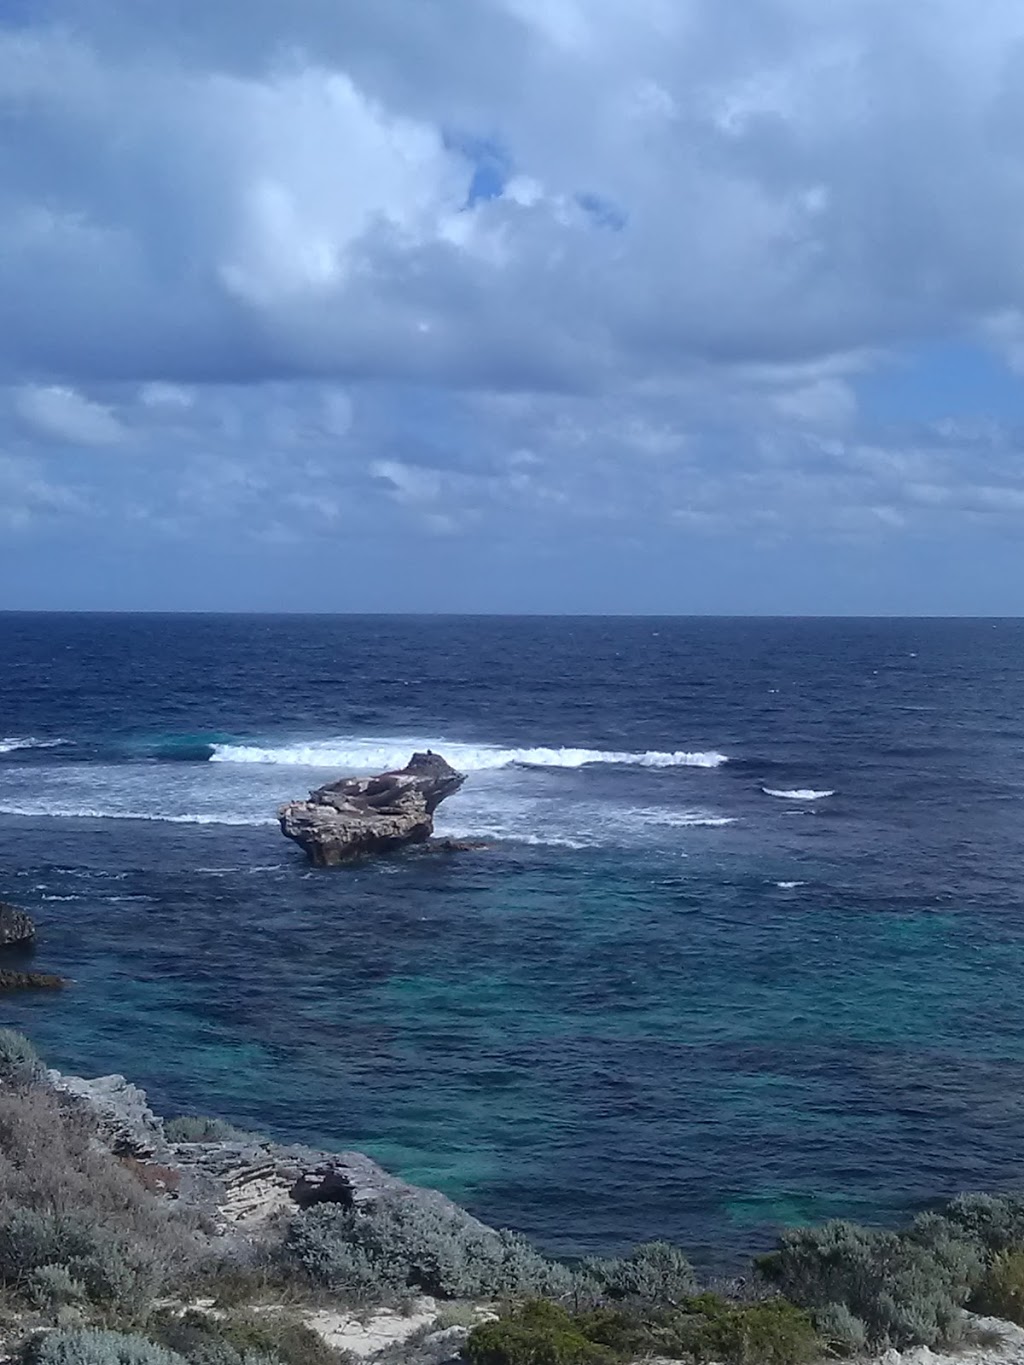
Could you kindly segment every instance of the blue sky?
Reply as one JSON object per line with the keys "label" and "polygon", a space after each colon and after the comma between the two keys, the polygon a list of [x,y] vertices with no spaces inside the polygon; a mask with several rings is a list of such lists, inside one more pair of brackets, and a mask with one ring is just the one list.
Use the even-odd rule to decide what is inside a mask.
{"label": "blue sky", "polygon": [[1024,11],[1010,0],[736,0],[260,0],[18,0],[0,23],[0,608],[1010,614],[1024,611]]}

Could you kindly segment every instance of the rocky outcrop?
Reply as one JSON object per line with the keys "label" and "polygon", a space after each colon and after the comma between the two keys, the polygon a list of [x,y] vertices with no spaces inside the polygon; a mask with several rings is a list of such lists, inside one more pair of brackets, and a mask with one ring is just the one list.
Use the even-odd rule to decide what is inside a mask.
{"label": "rocky outcrop", "polygon": [[53,1090],[71,1107],[79,1110],[95,1128],[98,1139],[116,1155],[146,1160],[166,1153],[167,1147],[161,1120],[149,1109],[146,1093],[118,1074],[89,1080],[52,1071],[46,1072],[46,1080]]}
{"label": "rocky outcrop", "polygon": [[367,778],[347,778],[312,791],[308,800],[291,802],[281,807],[279,817],[282,833],[299,844],[316,867],[336,866],[363,856],[389,852],[405,845],[425,842],[433,833],[433,815],[440,803],[459,789],[465,779],[440,756],[429,752],[414,754],[406,768]]}
{"label": "rocky outcrop", "polygon": [[0,948],[29,945],[33,942],[36,931],[35,924],[27,914],[12,905],[0,901]]}
{"label": "rocky outcrop", "polygon": [[178,1173],[177,1195],[198,1208],[224,1231],[234,1228],[251,1232],[280,1213],[321,1203],[335,1203],[350,1209],[365,1210],[381,1202],[411,1202],[480,1228],[485,1227],[440,1192],[415,1186],[385,1171],[367,1156],[356,1152],[330,1153],[298,1145],[279,1144],[260,1138],[173,1144],[160,1160]]}
{"label": "rocky outcrop", "polygon": [[0,972],[0,992],[30,989],[41,989],[52,990],[64,988],[68,983],[62,978],[52,974],[29,972],[14,971],[3,969]]}
{"label": "rocky outcrop", "polygon": [[119,1075],[85,1079],[51,1070],[42,1073],[40,1079],[88,1123],[99,1143],[115,1155],[127,1160],[152,1190],[190,1205],[220,1231],[258,1237],[263,1226],[280,1214],[324,1202],[364,1211],[381,1202],[410,1202],[478,1229],[490,1230],[439,1191],[418,1187],[391,1174],[360,1152],[327,1152],[302,1145],[278,1144],[260,1136],[242,1134],[222,1141],[168,1142],[162,1119],[150,1109],[146,1093]]}

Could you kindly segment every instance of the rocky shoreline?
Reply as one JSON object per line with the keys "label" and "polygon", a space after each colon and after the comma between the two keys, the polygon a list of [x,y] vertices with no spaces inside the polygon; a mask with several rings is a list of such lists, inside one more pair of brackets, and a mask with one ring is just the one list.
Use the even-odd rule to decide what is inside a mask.
{"label": "rocky shoreline", "polygon": [[[120,1075],[88,1079],[45,1068],[22,1036],[0,1028],[0,1338],[15,1365],[107,1365],[109,1344],[93,1324],[115,1324],[119,1345],[109,1365],[258,1365],[222,1343],[193,1354],[181,1344],[219,1334],[280,1334],[259,1365],[343,1365],[357,1357],[388,1365],[538,1365],[621,1365],[662,1357],[701,1365],[812,1365],[838,1355],[896,1365],[1024,1365],[1024,1330],[1014,1324],[1017,1264],[1024,1269],[1024,1197],[966,1196],[895,1234],[838,1224],[784,1233],[774,1254],[759,1259],[756,1280],[702,1290],[683,1253],[663,1243],[639,1248],[629,1256],[568,1266],[545,1258],[521,1239],[489,1227],[439,1192],[411,1185],[361,1153],[326,1151],[236,1131],[218,1119],[163,1119],[152,1111],[144,1091]],[[166,1243],[178,1258],[130,1286]],[[42,1339],[68,1341],[69,1355],[44,1358],[37,1350]],[[48,1209],[72,1208],[78,1230],[56,1218]],[[1006,1316],[982,1312],[987,1302],[1006,1305]],[[151,1340],[175,1349],[149,1356]],[[893,1344],[882,1350],[873,1340],[882,1332]],[[3,1293],[15,1310],[3,1317]]]}

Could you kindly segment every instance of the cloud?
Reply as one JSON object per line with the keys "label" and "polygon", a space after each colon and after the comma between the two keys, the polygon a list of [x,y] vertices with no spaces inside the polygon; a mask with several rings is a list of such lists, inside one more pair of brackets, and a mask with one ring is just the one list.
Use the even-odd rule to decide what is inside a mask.
{"label": "cloud", "polygon": [[[287,17],[275,6],[227,3],[197,29],[194,6],[171,0],[157,18],[93,3],[73,28],[0,29],[0,99],[15,113],[18,145],[3,188],[3,285],[15,312],[1,349],[8,372],[45,371],[57,380],[331,376],[426,380],[457,385],[580,387],[675,369],[696,359],[721,364],[818,356],[971,325],[1024,304],[1024,276],[1013,226],[1024,210],[1019,77],[1024,18],[1017,6],[988,0],[969,27],[954,0],[927,0],[897,15],[877,1],[754,0],[741,31],[714,0],[641,0],[634,6],[500,0],[425,9],[413,25],[388,3],[376,17],[344,15],[316,0],[300,0]],[[470,203],[475,146],[498,146],[508,171],[502,192]],[[82,323],[102,320],[98,338]]]}
{"label": "cloud", "polygon": [[87,446],[107,446],[119,444],[126,436],[125,430],[109,408],[88,399],[71,388],[54,386],[27,386],[15,394],[14,407],[18,415],[41,435]]}
{"label": "cloud", "polygon": [[[0,285],[6,308],[0,339],[0,447],[34,470],[36,494],[9,495],[34,524],[73,522],[66,462],[74,456],[75,514],[118,533],[280,549],[383,534],[512,547],[522,557],[589,538],[650,546],[733,538],[737,547],[955,534],[958,527],[1015,525],[1023,515],[1024,463],[1009,396],[984,424],[964,418],[937,370],[923,401],[893,363],[925,343],[960,337],[992,366],[1024,371],[1024,266],[1016,225],[1024,215],[1024,10],[1006,0],[983,0],[968,19],[960,0],[928,0],[895,8],[882,0],[749,0],[741,26],[719,0],[445,0],[445,4],[194,1],[61,0],[0,26]],[[109,471],[108,447],[146,452]]]}
{"label": "cloud", "polygon": [[76,517],[88,511],[85,501],[75,489],[49,481],[39,462],[0,455],[0,530],[8,532],[27,532],[42,522],[68,517]]}

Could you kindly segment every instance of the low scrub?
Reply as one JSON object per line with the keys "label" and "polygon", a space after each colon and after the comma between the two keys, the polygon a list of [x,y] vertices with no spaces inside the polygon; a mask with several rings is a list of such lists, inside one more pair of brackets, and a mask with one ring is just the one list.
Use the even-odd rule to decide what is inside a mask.
{"label": "low scrub", "polygon": [[277,1365],[340,1365],[342,1355],[328,1346],[324,1339],[291,1313],[276,1311],[233,1313],[216,1318],[204,1313],[192,1312],[181,1315],[166,1313],[155,1316],[147,1326],[147,1335],[185,1359],[192,1365],[248,1365],[255,1360],[273,1361]]}
{"label": "low scrub", "polygon": [[281,1251],[281,1267],[317,1286],[344,1295],[350,1302],[368,1304],[395,1302],[412,1291],[447,1299],[466,1299],[535,1296],[560,1297],[571,1294],[577,1279],[567,1267],[547,1259],[516,1234],[492,1232],[458,1210],[425,1206],[411,1201],[395,1200],[358,1212],[323,1203],[294,1216],[289,1224]]}
{"label": "low scrub", "polygon": [[1003,1251],[998,1253],[987,1270],[972,1299],[971,1307],[977,1312],[1024,1326],[1024,1251]]}
{"label": "low scrub", "polygon": [[35,1047],[23,1034],[15,1030],[5,1027],[0,1029],[0,1079],[5,1085],[17,1087],[30,1084],[40,1076],[44,1070],[43,1064]]}
{"label": "low scrub", "polygon": [[471,1332],[465,1351],[471,1365],[616,1365],[645,1356],[678,1359],[702,1365],[715,1360],[728,1365],[808,1365],[820,1352],[821,1343],[807,1314],[781,1298],[742,1306],[708,1294],[692,1297],[675,1309],[608,1309],[572,1314],[563,1306],[546,1302],[530,1302],[504,1314],[498,1321],[480,1325]]}
{"label": "low scrub", "polygon": [[111,1331],[75,1329],[55,1331],[33,1339],[21,1353],[22,1365],[189,1365],[182,1356],[139,1335]]}
{"label": "low scrub", "polygon": [[697,1282],[691,1263],[677,1247],[665,1242],[653,1242],[639,1246],[628,1256],[605,1259],[590,1258],[583,1263],[583,1272],[592,1282],[600,1299],[663,1306],[677,1305],[697,1293]]}
{"label": "low scrub", "polygon": [[465,1347],[464,1354],[470,1365],[612,1365],[622,1358],[615,1349],[590,1339],[581,1320],[559,1305],[548,1302],[529,1302],[498,1320],[482,1324],[472,1330]]}
{"label": "low scrub", "polygon": [[923,1215],[912,1224],[912,1232],[920,1238],[932,1235],[970,1242],[984,1255],[989,1256],[1006,1251],[1024,1248],[1024,1195],[963,1194],[952,1200],[939,1213]]}
{"label": "low scrub", "polygon": [[63,1108],[55,1096],[41,1088],[17,1093],[0,1093],[0,1284],[37,1304],[42,1299],[73,1301],[80,1292],[89,1302],[122,1308],[140,1304],[190,1273],[200,1244],[186,1221],[151,1196],[117,1159],[93,1147],[90,1130],[80,1116]]}
{"label": "low scrub", "polygon": [[916,1226],[904,1233],[868,1229],[844,1222],[831,1222],[821,1227],[791,1230],[782,1234],[776,1251],[758,1259],[758,1269],[784,1295],[833,1326],[844,1321],[853,1337],[862,1336],[873,1348],[951,1345],[961,1340],[965,1327],[962,1309],[984,1271],[984,1259],[976,1244],[949,1236],[949,1227],[940,1220]]}
{"label": "low scrub", "polygon": [[218,1118],[202,1116],[179,1116],[165,1121],[164,1128],[165,1136],[169,1142],[185,1144],[196,1143],[215,1143],[241,1140],[251,1136],[227,1122]]}

